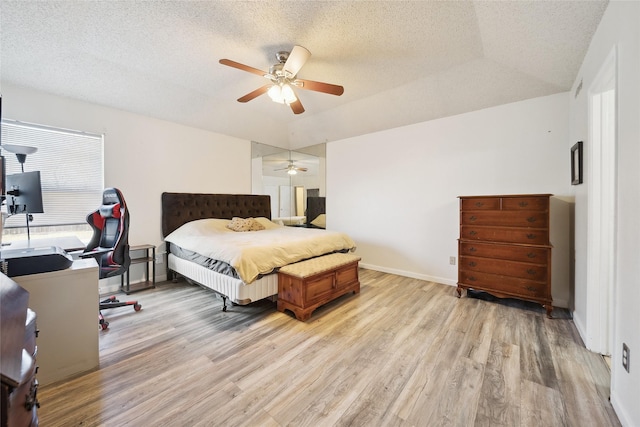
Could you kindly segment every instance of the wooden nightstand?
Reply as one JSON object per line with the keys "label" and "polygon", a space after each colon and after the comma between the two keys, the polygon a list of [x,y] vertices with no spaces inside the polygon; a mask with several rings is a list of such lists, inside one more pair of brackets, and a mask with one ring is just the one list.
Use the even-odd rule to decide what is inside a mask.
{"label": "wooden nightstand", "polygon": [[[139,245],[131,245],[128,252],[144,251],[144,256],[136,257],[131,257],[131,263],[126,273],[121,276],[121,291],[128,294],[152,288],[155,288],[155,262],[156,250],[155,245],[147,244],[143,244]],[[140,264],[145,263],[145,281],[131,285],[130,282],[130,271],[129,271],[134,264]],[[150,271],[150,264],[152,272],[150,277]],[[124,277],[126,274],[126,286]]]}

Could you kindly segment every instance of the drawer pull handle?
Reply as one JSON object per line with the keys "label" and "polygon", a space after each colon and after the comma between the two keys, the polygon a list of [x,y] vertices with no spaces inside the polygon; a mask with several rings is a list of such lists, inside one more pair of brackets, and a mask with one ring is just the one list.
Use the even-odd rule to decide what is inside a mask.
{"label": "drawer pull handle", "polygon": [[479,201],[475,203],[475,206],[477,207],[481,207],[485,204],[483,202],[479,202]]}
{"label": "drawer pull handle", "polygon": [[470,282],[474,282],[478,280],[473,276],[469,276],[468,279]]}
{"label": "drawer pull handle", "polygon": [[538,272],[534,269],[527,269],[527,274],[532,275],[536,275],[537,273]]}
{"label": "drawer pull handle", "polygon": [[472,229],[469,233],[469,235],[473,236],[477,235],[477,232],[473,230]]}
{"label": "drawer pull handle", "polygon": [[478,218],[474,215],[473,214],[470,218],[469,217],[470,221],[474,221]]}
{"label": "drawer pull handle", "polygon": [[527,255],[527,257],[531,259],[536,257],[537,255],[533,252],[529,252]]}
{"label": "drawer pull handle", "polygon": [[529,239],[534,239],[538,236],[536,234],[530,233],[525,236]]}
{"label": "drawer pull handle", "polygon": [[472,253],[477,251],[478,250],[474,247],[470,247],[469,250],[469,252],[473,252]]}
{"label": "drawer pull handle", "polygon": [[532,286],[527,286],[526,289],[531,292],[536,292],[537,290],[537,288]]}
{"label": "drawer pull handle", "polygon": [[33,379],[33,380],[30,386],[29,394],[26,395],[25,398],[24,406],[27,411],[31,411],[35,407],[40,409],[40,404],[37,398],[37,395],[39,384],[37,379]]}
{"label": "drawer pull handle", "polygon": [[520,201],[522,202],[519,202],[519,206],[521,207],[525,207],[528,206],[528,202],[524,201]]}
{"label": "drawer pull handle", "polygon": [[472,261],[467,264],[471,267],[473,267],[477,266],[477,263],[473,261]]}
{"label": "drawer pull handle", "polygon": [[537,221],[537,218],[533,216],[532,217],[528,217],[527,220],[529,223],[533,223]]}

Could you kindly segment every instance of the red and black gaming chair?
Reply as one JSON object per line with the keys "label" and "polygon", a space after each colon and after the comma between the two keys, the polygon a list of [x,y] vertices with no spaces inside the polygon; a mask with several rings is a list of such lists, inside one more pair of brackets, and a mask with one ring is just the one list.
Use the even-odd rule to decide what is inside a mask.
{"label": "red and black gaming chair", "polygon": [[[129,253],[128,235],[129,227],[129,212],[124,198],[120,190],[115,188],[108,188],[103,191],[102,204],[98,209],[87,216],[87,221],[93,230],[93,235],[81,257],[85,258],[92,257],[96,259],[99,267],[99,278],[103,279],[120,275],[122,281],[122,276],[129,268],[131,261]],[[99,302],[99,310],[133,305],[135,311],[140,311],[141,305],[136,301],[121,302],[113,296]],[[99,317],[99,323],[102,329],[107,329],[109,323],[104,318],[100,310]]]}

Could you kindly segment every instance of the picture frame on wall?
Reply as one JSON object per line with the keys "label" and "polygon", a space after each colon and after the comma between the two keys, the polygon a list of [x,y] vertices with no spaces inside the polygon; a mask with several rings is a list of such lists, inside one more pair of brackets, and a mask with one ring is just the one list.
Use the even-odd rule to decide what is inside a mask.
{"label": "picture frame on wall", "polygon": [[571,149],[571,184],[574,185],[583,184],[583,142],[579,140]]}

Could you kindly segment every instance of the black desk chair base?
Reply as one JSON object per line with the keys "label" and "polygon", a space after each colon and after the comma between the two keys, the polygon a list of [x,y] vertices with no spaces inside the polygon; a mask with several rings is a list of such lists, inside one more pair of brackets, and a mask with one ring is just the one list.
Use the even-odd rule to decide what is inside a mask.
{"label": "black desk chair base", "polygon": [[102,314],[101,310],[105,309],[109,309],[126,306],[133,306],[134,311],[141,311],[142,306],[137,300],[127,301],[122,301],[118,300],[115,296],[111,296],[108,298],[100,301],[99,306],[99,324],[102,330],[106,330],[110,324],[104,318]]}

